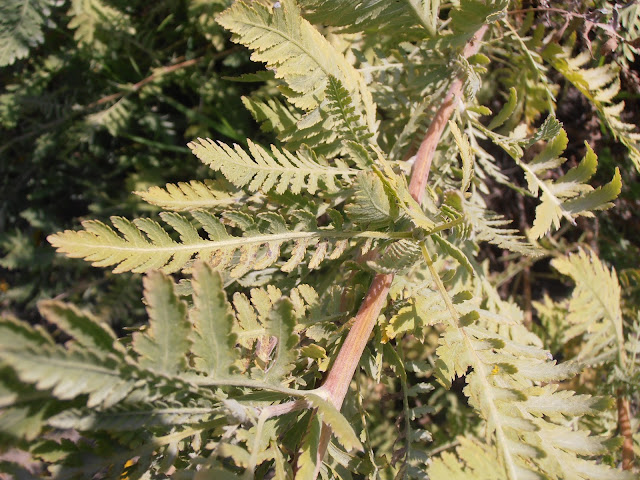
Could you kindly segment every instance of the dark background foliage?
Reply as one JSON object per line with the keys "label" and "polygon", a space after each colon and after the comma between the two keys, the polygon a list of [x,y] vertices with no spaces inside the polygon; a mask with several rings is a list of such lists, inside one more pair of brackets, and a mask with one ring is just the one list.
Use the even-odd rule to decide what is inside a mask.
{"label": "dark background foliage", "polygon": [[[56,295],[91,306],[109,321],[129,325],[141,314],[140,282],[57,256],[45,239],[52,232],[78,227],[83,218],[108,219],[112,214],[130,217],[153,214],[132,192],[171,182],[210,177],[208,169],[189,153],[185,143],[199,136],[241,143],[257,129],[239,99],[252,85],[226,79],[254,70],[246,52],[231,43],[213,18],[228,2],[206,1],[173,1],[147,2],[134,0],[99,2],[28,2],[33,10],[41,13],[43,40],[25,50],[24,56],[0,67],[0,275],[0,307],[23,318],[37,319],[36,301]],[[11,1],[4,7],[6,16],[11,14]]]}

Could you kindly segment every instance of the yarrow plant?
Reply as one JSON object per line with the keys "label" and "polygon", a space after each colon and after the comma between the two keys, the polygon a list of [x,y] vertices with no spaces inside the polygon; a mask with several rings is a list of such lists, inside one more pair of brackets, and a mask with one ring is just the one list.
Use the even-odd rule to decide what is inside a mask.
{"label": "yarrow plant", "polygon": [[[585,246],[562,250],[553,233],[612,206],[623,185],[618,167],[599,187],[589,183],[597,171],[598,157],[589,144],[575,163],[563,157],[570,139],[555,115],[559,82],[574,85],[596,109],[604,127],[628,149],[630,161],[640,170],[639,135],[623,118],[618,68],[606,63],[596,66],[574,31],[557,31],[551,23],[534,25],[536,10],[503,0],[429,1],[261,0],[234,2],[215,19],[267,69],[236,80],[260,82],[243,102],[273,144],[248,139],[242,145],[197,138],[187,146],[213,172],[211,181],[176,183],[135,193],[162,210],[159,219],[111,217],[111,225],[91,220],[47,239],[61,253],[121,272],[144,273],[144,300],[150,323],[121,338],[87,311],[55,299],[38,304],[44,320],[70,340],[59,344],[48,331],[6,315],[0,324],[0,432],[9,442],[28,450],[52,478],[225,478],[535,479],[633,479],[635,438],[629,399],[638,398],[638,319],[628,317],[617,274]],[[489,249],[505,250],[520,271],[542,258],[576,285],[569,296],[540,299],[535,326],[514,300],[500,294],[499,279],[482,253]],[[520,231],[500,212],[489,209],[487,199],[495,189],[535,201],[535,218]],[[575,393],[566,382],[587,369],[606,374],[606,388]],[[571,358],[553,359],[548,338],[554,329],[558,345],[575,345]]]}

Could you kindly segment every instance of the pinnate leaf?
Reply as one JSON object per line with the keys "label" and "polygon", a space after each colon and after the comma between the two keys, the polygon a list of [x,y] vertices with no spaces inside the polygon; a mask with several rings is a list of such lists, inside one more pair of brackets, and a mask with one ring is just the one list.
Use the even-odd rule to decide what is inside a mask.
{"label": "pinnate leaf", "polygon": [[398,207],[387,192],[384,185],[378,176],[372,172],[361,172],[357,178],[357,187],[353,202],[348,205],[346,209],[348,215],[354,223],[375,227],[390,224],[398,215]]}
{"label": "pinnate leaf", "polygon": [[310,151],[302,150],[295,155],[286,150],[281,150],[274,146],[270,146],[272,155],[260,146],[248,140],[250,155],[237,145],[231,147],[221,142],[217,142],[207,139],[199,139],[188,144],[193,153],[204,163],[216,171],[220,171],[230,182],[239,187],[245,187],[249,190],[267,192],[273,190],[281,194],[289,190],[295,194],[305,190],[312,194],[318,190],[320,180],[331,191],[336,191],[338,188],[337,179],[348,180],[359,172],[348,167],[342,162],[337,160],[338,167],[332,167],[320,162]]}
{"label": "pinnate leaf", "polygon": [[295,361],[297,357],[297,350],[298,336],[294,332],[296,321],[292,304],[287,298],[279,301],[271,311],[268,318],[267,327],[267,334],[277,339],[276,349],[275,354],[265,374],[265,381],[269,383],[279,383],[285,381],[286,375],[293,369]]}
{"label": "pinnate leaf", "polygon": [[97,354],[115,353],[118,351],[115,335],[109,326],[101,322],[88,312],[83,311],[71,304],[53,300],[39,302],[38,306],[40,313],[46,320],[55,325],[68,335],[75,339],[77,343],[86,349],[90,350]]}
{"label": "pinnate leaf", "polygon": [[18,350],[0,350],[0,357],[14,369],[22,381],[34,384],[38,389],[43,390],[51,389],[51,395],[62,400],[72,399],[83,394],[89,394],[87,405],[93,407],[100,405],[106,407],[114,405],[124,398],[135,386],[135,380],[130,380],[124,372],[120,362],[111,357],[107,358],[99,358],[90,352],[78,350],[68,351],[61,347],[47,347],[29,348]]}
{"label": "pinnate leaf", "polygon": [[188,183],[182,182],[175,184],[168,183],[164,188],[155,186],[143,192],[133,192],[149,203],[159,206],[168,210],[179,211],[189,211],[199,209],[212,209],[222,207],[226,207],[242,200],[242,195],[234,192],[229,192],[229,189],[223,189],[221,183],[208,180],[202,182],[194,180]]}
{"label": "pinnate leaf", "polygon": [[331,429],[333,434],[340,443],[348,450],[356,449],[363,452],[363,447],[351,425],[343,415],[328,401],[316,395],[310,394],[305,397],[312,406],[318,409],[318,413],[323,422],[327,424]]}
{"label": "pinnate leaf", "polygon": [[305,110],[311,110],[317,107],[324,98],[329,76],[332,75],[340,80],[352,94],[369,96],[368,104],[373,106],[369,93],[364,85],[360,85],[360,75],[346,59],[307,21],[300,14],[300,9],[294,0],[282,0],[270,8],[259,2],[237,2],[217,18],[221,25],[235,34],[233,40],[253,49],[252,59],[266,63],[267,67],[274,70],[276,78],[284,80],[287,84],[287,96],[294,105]]}
{"label": "pinnate leaf", "polygon": [[314,480],[318,473],[322,464],[322,458],[319,458],[319,445],[322,426],[322,423],[318,415],[312,415],[309,421],[309,425],[306,431],[297,456],[297,467],[295,475],[295,480]]}
{"label": "pinnate leaf", "polygon": [[194,291],[194,306],[188,314],[194,330],[191,335],[192,345],[192,351],[195,356],[195,368],[212,378],[222,378],[228,375],[231,367],[237,355],[235,350],[236,336],[232,331],[234,318],[229,304],[226,299],[220,275],[204,262],[198,262],[194,268],[192,284]]}
{"label": "pinnate leaf", "polygon": [[175,374],[185,369],[187,365],[186,355],[190,347],[189,335],[190,331],[190,325],[186,317],[186,304],[176,296],[173,280],[159,272],[151,272],[144,278],[144,292],[149,318],[149,328],[142,332],[136,332],[133,336],[133,348],[140,355],[139,364],[160,373]]}

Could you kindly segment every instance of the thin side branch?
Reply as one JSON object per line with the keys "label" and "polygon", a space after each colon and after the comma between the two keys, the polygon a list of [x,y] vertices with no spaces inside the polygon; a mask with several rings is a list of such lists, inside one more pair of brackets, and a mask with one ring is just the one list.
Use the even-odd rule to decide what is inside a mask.
{"label": "thin side branch", "polygon": [[52,129],[68,121],[85,114],[96,107],[118,100],[129,93],[138,91],[151,82],[161,76],[175,71],[195,65],[203,59],[216,60],[227,56],[242,48],[237,45],[222,52],[217,53],[207,57],[200,57],[184,61],[155,69],[153,73],[147,77],[119,92],[105,96],[93,102],[79,108],[66,115],[45,124],[42,124],[27,133],[14,137],[0,147],[0,153],[6,150],[13,145],[44,132]]}
{"label": "thin side branch", "polygon": [[129,92],[136,92],[149,83],[161,76],[174,71],[192,66],[198,63],[203,57],[196,58],[187,60],[167,66],[155,69],[153,73],[140,81],[132,85],[125,90],[103,97],[98,100],[87,105],[85,108],[89,109],[107,103],[117,100]]}

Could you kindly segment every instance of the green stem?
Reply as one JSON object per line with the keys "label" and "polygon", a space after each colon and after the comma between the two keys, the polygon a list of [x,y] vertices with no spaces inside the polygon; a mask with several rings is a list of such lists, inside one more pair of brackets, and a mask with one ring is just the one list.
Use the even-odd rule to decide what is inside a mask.
{"label": "green stem", "polygon": [[289,388],[274,384],[269,384],[257,381],[242,379],[211,379],[204,377],[198,377],[194,378],[187,378],[186,381],[193,383],[199,386],[228,387],[248,388],[262,390],[271,391],[284,394],[289,396],[300,397],[304,397],[311,393],[316,393],[319,389],[303,391]]}
{"label": "green stem", "polygon": [[490,396],[491,386],[487,380],[489,373],[486,369],[483,361],[479,358],[475,349],[464,328],[461,323],[460,317],[434,265],[425,242],[421,242],[421,248],[424,258],[438,291],[445,304],[450,315],[449,322],[452,328],[457,329],[460,333],[466,348],[469,353],[473,369],[473,374],[479,379],[483,386],[485,394],[488,398],[488,416],[494,425],[496,437],[496,443],[505,465],[507,476],[509,480],[517,480],[518,477],[514,460],[507,446],[507,438],[502,428],[500,420],[500,415],[496,407],[494,398]]}
{"label": "green stem", "polygon": [[[406,447],[404,465],[405,463],[403,478],[407,478],[407,468],[406,468],[411,457],[411,445],[412,441],[411,420],[409,414],[408,388],[407,381],[406,372],[403,374],[399,375],[403,397],[404,422],[405,424],[405,443]],[[404,351],[398,341],[397,347],[399,357],[403,366],[405,365]]]}

